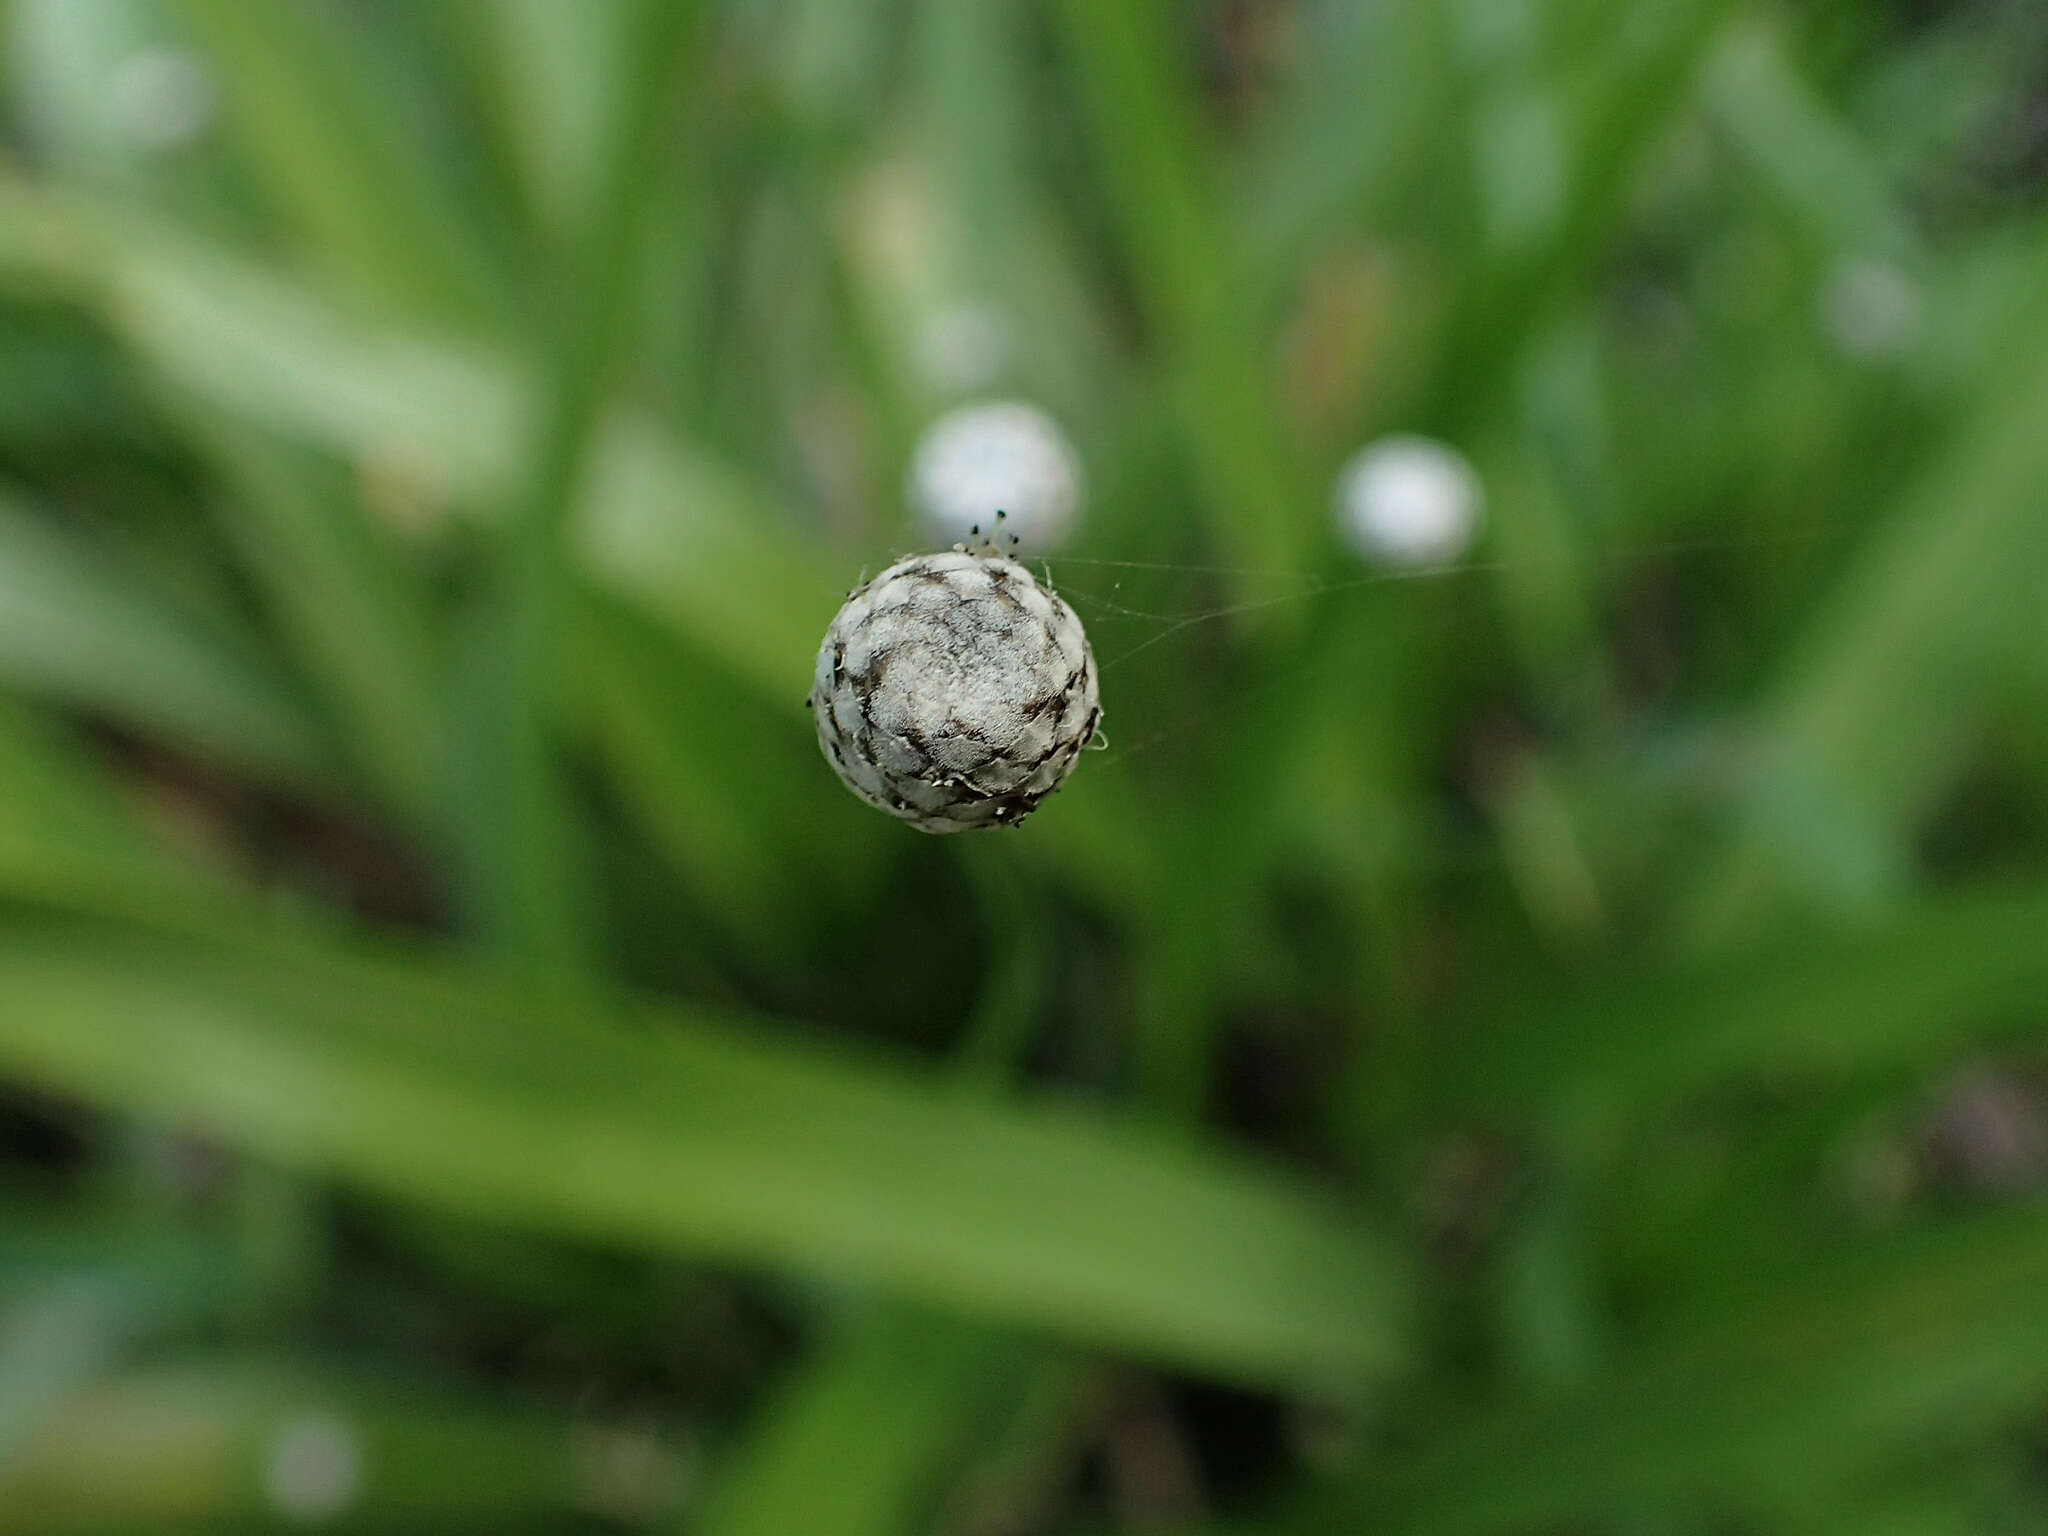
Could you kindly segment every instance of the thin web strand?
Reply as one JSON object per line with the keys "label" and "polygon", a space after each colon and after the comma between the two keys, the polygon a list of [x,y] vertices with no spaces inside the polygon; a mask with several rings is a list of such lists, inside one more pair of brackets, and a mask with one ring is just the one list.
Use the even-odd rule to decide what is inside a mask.
{"label": "thin web strand", "polygon": [[[1059,557],[1058,565],[1300,581],[1301,590],[1175,615],[1143,610],[1062,582],[1056,590],[1108,615],[1159,623],[1165,627],[1100,664],[1103,673],[1162,643],[1198,626],[1322,596],[1419,581],[1441,581],[1478,574],[1495,574],[1511,569],[1515,562],[1497,559],[1469,561],[1405,570],[1378,571],[1331,582],[1298,570],[1119,560],[1088,557]],[[1611,551],[1588,562],[1603,569],[1670,556],[1815,542],[1829,531],[1817,524],[1795,529],[1668,540]],[[1105,754],[1112,761],[1127,761],[1192,730],[1217,714],[1215,708],[1196,711],[1133,742],[1110,747]],[[1233,698],[1234,706],[1272,691],[1274,684],[1260,685]],[[1047,560],[1048,585],[1053,573]]]}
{"label": "thin web strand", "polygon": [[[1164,614],[1140,609],[1062,582],[1057,589],[1109,614],[1165,624],[1166,628],[1101,665],[1105,670],[1189,628],[1250,612],[1323,596],[1398,583],[1445,580],[1477,574],[1498,573],[1512,568],[1513,562],[1501,560],[1468,561],[1406,570],[1382,571],[1330,582],[1301,571],[1113,560],[1083,557],[1060,557],[1060,564],[1206,575],[1233,575],[1251,578],[1281,578],[1305,583],[1300,590],[1184,614]],[[1740,534],[1665,541],[1611,552],[1594,560],[1596,565],[1609,567],[1670,555],[1810,542],[1823,535],[1819,526],[1771,533]]]}

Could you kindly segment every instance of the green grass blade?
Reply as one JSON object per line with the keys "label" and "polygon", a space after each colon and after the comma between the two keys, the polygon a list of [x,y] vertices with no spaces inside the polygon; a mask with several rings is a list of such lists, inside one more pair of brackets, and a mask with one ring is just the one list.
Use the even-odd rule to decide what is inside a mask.
{"label": "green grass blade", "polygon": [[2036,636],[2040,593],[2048,582],[2048,520],[2040,515],[2039,487],[2048,476],[2048,376],[2037,345],[2047,330],[2030,294],[2011,330],[2007,365],[1991,377],[1944,452],[1928,465],[1816,615],[1758,714],[1753,733],[1762,748],[1725,857],[1710,869],[1687,920],[1690,936],[1700,943],[1728,940],[1789,905],[1865,914],[1895,904],[1905,888],[1910,839],[1945,787],[1953,782],[1999,694],[2000,662]]}
{"label": "green grass blade", "polygon": [[458,7],[435,16],[469,56],[490,109],[490,121],[537,224],[557,248],[565,246],[588,209],[602,173],[615,89],[629,61],[625,6],[567,9],[552,0],[503,0],[492,7]]}
{"label": "green grass blade", "polygon": [[2022,888],[1946,897],[1864,932],[1806,938],[1719,963],[1688,966],[1559,992],[1553,980],[1525,973],[1518,987],[1498,981],[1473,1016],[1480,1027],[1439,1056],[1441,1100],[1471,1110],[1654,1117],[1685,1097],[1730,1080],[1837,1079],[1932,1066],[1961,1047],[2025,1018],[2048,986],[2048,893]]}
{"label": "green grass blade", "polygon": [[1232,180],[1232,205],[1240,210],[1247,265],[1262,300],[1281,300],[1300,279],[1302,264],[1323,240],[1383,235],[1391,214],[1416,188],[1447,172],[1445,161],[1459,139],[1447,130],[1458,99],[1450,78],[1449,39],[1454,23],[1442,8],[1422,0],[1396,0],[1371,7],[1327,7],[1315,18],[1316,34],[1299,89],[1278,105],[1269,120],[1256,126],[1243,162]]}
{"label": "green grass blade", "polygon": [[[1645,11],[1620,0],[1603,0],[1604,34],[1594,54],[1562,80],[1522,82],[1494,103],[1494,147],[1510,157],[1533,152],[1538,121],[1551,122],[1561,163],[1544,171],[1563,179],[1557,206],[1543,210],[1481,262],[1470,291],[1456,310],[1449,407],[1463,420],[1483,416],[1482,408],[1503,403],[1493,393],[1508,390],[1531,341],[1543,335],[1561,307],[1573,302],[1607,246],[1648,151],[1690,96],[1694,80],[1741,0],[1681,0]],[[1519,201],[1531,168],[1503,179],[1498,191]]]}
{"label": "green grass blade", "polygon": [[798,1047],[763,1030],[672,1011],[588,1015],[514,980],[411,961],[376,961],[246,930],[232,947],[66,923],[17,925],[0,940],[0,977],[11,1003],[0,1020],[0,1061],[11,1076],[93,1101],[177,1118],[280,1161],[470,1215],[873,1282],[905,1295],[1262,1382],[1344,1380],[1387,1368],[1401,1343],[1390,1257],[1353,1216],[1239,1159],[1125,1132],[1073,1109],[992,1107],[894,1069]]}
{"label": "green grass blade", "polygon": [[[441,504],[494,516],[518,494],[538,403],[532,371],[491,348],[369,326],[297,284],[168,224],[56,198],[0,175],[0,258],[18,283],[80,292],[165,383],[240,418],[330,450],[357,464],[398,466]],[[569,545],[590,578],[634,602],[780,701],[802,697],[818,638],[847,585],[796,532],[760,483],[696,445],[657,431],[643,414],[620,408],[598,426]]]}
{"label": "green grass blade", "polygon": [[148,148],[123,116],[121,91],[109,88],[123,66],[166,42],[162,20],[155,7],[140,0],[101,0],[86,5],[64,0],[16,0],[6,11],[5,85],[16,116],[39,154],[85,180],[108,181],[134,177],[149,166]]}
{"label": "green grass blade", "polygon": [[1206,496],[1211,527],[1233,563],[1278,573],[1302,568],[1320,522],[1314,497],[1303,493],[1271,407],[1256,326],[1243,307],[1234,254],[1222,237],[1214,188],[1200,172],[1204,157],[1180,42],[1153,0],[1069,0],[1057,10],[1063,39],[1102,158],[1101,169],[1140,299],[1159,338],[1160,367],[1177,411],[1181,434]]}
{"label": "green grass blade", "polygon": [[347,726],[351,752],[365,777],[414,825],[425,825],[441,780],[444,731],[434,694],[437,639],[424,585],[380,542],[363,509],[351,503],[332,470],[282,443],[235,423],[190,412],[189,434],[212,455],[226,489],[218,511],[224,528],[307,674],[321,684],[332,711]]}
{"label": "green grass blade", "polygon": [[56,703],[101,717],[273,782],[331,790],[335,784],[332,747],[319,721],[248,641],[154,589],[146,577],[0,494],[0,671],[14,686]]}
{"label": "green grass blade", "polygon": [[778,1536],[799,1530],[810,1536],[889,1536],[923,1526],[945,1468],[964,1451],[997,1404],[1018,1399],[1031,1381],[1030,1354],[1016,1342],[931,1315],[899,1309],[856,1324],[853,1335],[827,1351],[771,1410],[690,1528],[707,1536]]}
{"label": "green grass blade", "polygon": [[[348,1530],[526,1528],[519,1522],[538,1510],[581,1512],[636,1524],[673,1508],[683,1480],[682,1456],[647,1432],[591,1422],[570,1429],[529,1411],[422,1381],[359,1379],[304,1364],[233,1354],[159,1366],[118,1376],[66,1400],[13,1465],[0,1470],[0,1527],[10,1531],[161,1530],[273,1529],[318,1519]],[[633,1458],[642,1475],[607,1476],[606,1454]]]}
{"label": "green grass blade", "polygon": [[890,825],[838,790],[817,747],[811,716],[792,698],[774,707],[622,605],[585,603],[575,623],[576,691],[585,704],[586,728],[624,803],[719,929],[757,960],[778,966],[798,963],[821,923],[859,924],[893,865]]}
{"label": "green grass blade", "polygon": [[1787,1517],[1830,1502],[1931,1438],[1982,1434],[2025,1415],[2048,1380],[2048,1317],[2037,1303],[2048,1280],[2048,1225],[2038,1210],[2021,1209],[1902,1239],[1706,1302],[1670,1319],[1655,1340],[1577,1390],[1480,1412],[1467,1422],[1434,1427],[1425,1446],[1356,1480],[1350,1493],[1316,1503],[1292,1531],[1375,1528],[1463,1536],[1696,1513],[1702,1504],[1729,1518]]}
{"label": "green grass blade", "polygon": [[563,635],[565,538],[587,481],[600,419],[632,321],[640,242],[649,204],[659,196],[660,132],[696,13],[678,0],[641,0],[631,10],[627,59],[588,235],[560,276],[560,325],[543,333],[546,362],[534,447],[503,525],[484,626],[489,665],[470,671],[475,738],[464,746],[464,761],[476,769],[463,788],[473,806],[455,825],[483,834],[468,852],[473,870],[493,877],[472,881],[472,901],[493,941],[565,966],[588,965],[593,923],[575,807],[554,754],[552,739]]}
{"label": "green grass blade", "polygon": [[129,805],[123,804],[103,765],[39,712],[0,696],[0,850],[0,866],[26,859],[52,869],[68,863],[105,861],[129,872],[143,866],[161,870],[168,865],[147,843]]}
{"label": "green grass blade", "polygon": [[1898,259],[1915,255],[1917,237],[1875,155],[1848,124],[1839,120],[1802,77],[1772,26],[1748,20],[1722,40],[1704,72],[1703,99],[1710,118],[1793,218],[1840,254]]}
{"label": "green grass blade", "polygon": [[479,317],[497,305],[492,260],[436,166],[430,145],[408,138],[400,126],[407,118],[395,72],[345,20],[319,5],[245,5],[236,0],[177,0],[177,8],[219,72],[229,100],[235,146],[257,171],[274,204],[297,226],[311,250],[344,281],[421,315]]}

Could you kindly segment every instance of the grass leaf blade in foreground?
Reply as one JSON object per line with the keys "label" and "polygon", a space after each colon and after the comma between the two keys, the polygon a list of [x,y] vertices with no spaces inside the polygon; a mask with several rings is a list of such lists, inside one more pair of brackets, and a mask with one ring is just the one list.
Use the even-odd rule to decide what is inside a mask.
{"label": "grass leaf blade in foreground", "polygon": [[1812,1512],[1834,1509],[1889,1457],[1983,1432],[2036,1404],[2048,1372],[2048,1321],[2037,1301],[2048,1281],[2048,1223],[2037,1210],[2013,1210],[1866,1245],[1837,1259],[1692,1306],[1629,1359],[1577,1389],[1538,1403],[1518,1401],[1438,1429],[1416,1454],[1355,1480],[1347,1492],[1310,1500],[1293,1532],[1381,1529],[1466,1536],[1545,1529],[1588,1514],[1608,1519],[1709,1510],[1741,1528],[1807,1530]]}
{"label": "grass leaf blade in foreground", "polygon": [[147,574],[50,525],[10,497],[0,494],[0,678],[27,693],[119,724],[275,783],[332,790],[332,747],[321,724],[278,669],[216,615],[195,612],[163,591]]}
{"label": "grass leaf blade in foreground", "polygon": [[19,922],[0,941],[0,1071],[51,1090],[190,1123],[271,1158],[472,1216],[873,1282],[906,1296],[1262,1383],[1338,1382],[1387,1368],[1399,1354],[1398,1289],[1387,1253],[1344,1212],[1237,1158],[1129,1134],[1080,1111],[989,1106],[949,1087],[690,1014],[641,1010],[567,1016],[512,978],[443,964],[375,959],[257,931],[232,946],[58,920]]}
{"label": "grass leaf blade in foreground", "polygon": [[1738,1078],[1823,1082],[1931,1065],[2030,1016],[2048,983],[2048,891],[2024,887],[1953,893],[1860,933],[1802,938],[1733,960],[1579,984],[1563,991],[1535,972],[1501,980],[1478,1009],[1483,1049],[1446,1049],[1439,1061],[1438,1093],[1465,1111],[1614,1116],[1642,1122],[1715,1085]]}

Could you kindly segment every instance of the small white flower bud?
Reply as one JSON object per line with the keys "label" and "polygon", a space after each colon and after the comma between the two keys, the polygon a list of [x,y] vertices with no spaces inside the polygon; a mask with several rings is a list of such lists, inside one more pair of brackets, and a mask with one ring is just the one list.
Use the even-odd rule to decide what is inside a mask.
{"label": "small white flower bud", "polygon": [[972,526],[986,527],[998,509],[1007,512],[1009,530],[1023,553],[1046,553],[1060,547],[1070,534],[1082,500],[1082,476],[1078,457],[1059,426],[1038,407],[1020,401],[995,401],[960,407],[938,418],[923,433],[912,456],[905,491],[921,527],[934,543],[953,544],[967,539]]}
{"label": "small white flower bud", "polygon": [[1458,560],[1476,537],[1483,510],[1483,490],[1476,472],[1460,453],[1433,439],[1416,435],[1396,435],[1380,439],[1359,451],[1342,468],[1335,483],[1334,506],[1340,532],[1362,557],[1377,564],[1404,570],[1435,568]]}
{"label": "small white flower bud", "polygon": [[946,393],[964,393],[988,388],[999,376],[1009,361],[1012,349],[1009,327],[1002,312],[984,304],[962,302],[948,305],[929,315],[915,332],[914,358],[928,385]]}
{"label": "small white flower bud", "polygon": [[184,148],[202,136],[212,122],[216,106],[214,81],[204,58],[190,49],[161,47],[139,51],[122,61],[107,84],[117,121],[125,133],[139,147],[156,153]]}
{"label": "small white flower bud", "polygon": [[1895,264],[1868,258],[1854,258],[1843,262],[1833,271],[1820,296],[1819,309],[1823,331],[1839,350],[1851,357],[1866,361],[1898,353],[1910,345],[1919,328],[1922,307],[1919,290],[1909,276]]}
{"label": "small white flower bud", "polygon": [[320,1523],[336,1517],[356,1501],[363,1485],[364,1450],[361,1436],[351,1423],[323,1411],[306,1411],[287,1418],[277,1426],[265,1442],[261,1471],[263,1490],[274,1511],[298,1523]]}

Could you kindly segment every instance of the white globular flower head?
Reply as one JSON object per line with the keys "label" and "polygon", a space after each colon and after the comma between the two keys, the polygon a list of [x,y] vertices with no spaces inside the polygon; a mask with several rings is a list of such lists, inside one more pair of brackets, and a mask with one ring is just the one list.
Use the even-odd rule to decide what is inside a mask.
{"label": "white globular flower head", "polygon": [[108,91],[120,128],[137,147],[162,153],[180,149],[199,139],[210,126],[216,111],[216,93],[213,77],[202,55],[186,48],[160,47],[141,50],[129,56],[115,69],[108,83]]}
{"label": "white globular flower head", "polygon": [[265,1441],[261,1471],[263,1490],[274,1511],[300,1524],[325,1522],[347,1510],[363,1489],[365,1452],[362,1437],[353,1424],[324,1411],[313,1410],[293,1414],[279,1423]]}
{"label": "white globular flower head", "polygon": [[1012,349],[1010,326],[1001,310],[969,301],[947,305],[928,315],[916,331],[913,354],[926,383],[944,393],[963,393],[986,389],[997,379],[1010,360]]}
{"label": "white globular flower head", "polygon": [[1483,513],[1484,492],[1479,477],[1465,457],[1441,442],[1420,435],[1400,434],[1379,439],[1359,451],[1339,470],[1333,499],[1340,532],[1362,557],[1377,564],[1401,570],[1431,569],[1453,563],[1468,549],[1477,534]]}
{"label": "white globular flower head", "polygon": [[1844,354],[1867,362],[1902,351],[1912,343],[1921,324],[1922,299],[1914,280],[1898,265],[1866,257],[1843,261],[1830,276],[1820,296],[1820,318],[1826,335]]}
{"label": "white globular flower head", "polygon": [[951,544],[969,538],[971,528],[987,525],[998,508],[1007,511],[1010,531],[1023,553],[1047,553],[1060,547],[1071,533],[1082,503],[1083,481],[1078,455],[1057,423],[1037,406],[1021,401],[998,400],[962,406],[944,414],[927,427],[914,449],[907,476],[906,495],[922,528],[934,543]]}
{"label": "white globular flower head", "polygon": [[818,654],[810,703],[823,752],[847,787],[866,802],[932,834],[1017,824],[1066,780],[1101,719],[1095,660],[1077,615],[1021,565],[987,548],[961,549],[903,559],[853,592],[829,626]]}

